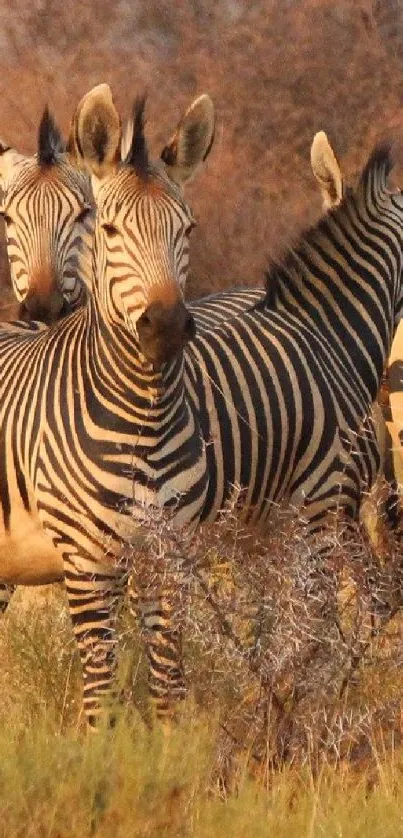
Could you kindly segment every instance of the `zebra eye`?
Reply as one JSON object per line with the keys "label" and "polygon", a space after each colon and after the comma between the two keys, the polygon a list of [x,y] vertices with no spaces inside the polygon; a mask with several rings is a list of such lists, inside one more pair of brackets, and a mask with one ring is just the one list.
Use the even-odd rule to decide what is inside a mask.
{"label": "zebra eye", "polygon": [[185,232],[186,236],[190,236],[191,233],[197,225],[197,222],[193,220],[187,225]]}
{"label": "zebra eye", "polygon": [[102,226],[108,238],[111,238],[118,234],[118,230],[113,224],[109,223],[104,223]]}
{"label": "zebra eye", "polygon": [[88,216],[92,211],[92,207],[88,206],[89,207],[84,207],[76,217],[76,221],[79,223],[83,223]]}
{"label": "zebra eye", "polygon": [[12,219],[7,213],[3,212],[1,214],[6,225],[7,226],[11,224],[12,223]]}

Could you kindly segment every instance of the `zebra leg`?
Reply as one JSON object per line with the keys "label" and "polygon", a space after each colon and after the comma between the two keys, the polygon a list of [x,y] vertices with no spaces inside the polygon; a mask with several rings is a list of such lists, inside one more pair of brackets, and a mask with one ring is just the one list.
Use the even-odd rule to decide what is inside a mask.
{"label": "zebra leg", "polygon": [[[70,563],[65,579],[70,614],[83,668],[83,700],[84,710],[90,727],[95,727],[98,721],[103,718],[108,709],[106,705],[114,697],[112,689],[116,666],[117,636],[116,629],[116,620],[124,589],[122,574],[113,573],[110,568],[100,571],[99,566],[91,573],[82,572]],[[109,717],[112,724],[114,717]]]}
{"label": "zebra leg", "polygon": [[162,722],[171,718],[174,713],[177,702],[185,697],[186,689],[182,661],[182,650],[181,633],[174,620],[175,603],[175,595],[172,589],[164,584],[163,591],[157,591],[154,583],[148,589],[142,585],[139,589],[134,582],[134,574],[130,575],[128,588],[130,614],[139,621],[144,636],[149,666],[149,691],[155,717]]}
{"label": "zebra leg", "polygon": [[13,594],[16,589],[16,586],[9,585],[3,584],[5,583],[0,583],[0,615],[5,614]]}
{"label": "zebra leg", "polygon": [[163,722],[172,717],[177,700],[184,698],[186,693],[185,681],[182,664],[182,654],[181,633],[173,624],[173,603],[169,591],[159,595],[155,590],[146,591],[136,588],[132,576],[129,581],[129,605],[131,614],[140,621],[141,629],[144,635],[149,665],[149,687],[151,701],[156,718]]}
{"label": "zebra leg", "polygon": [[185,697],[186,691],[182,660],[182,654],[181,631],[174,625],[172,597],[168,591],[156,596],[142,595],[140,601],[141,617],[145,632],[149,665],[149,686],[151,702],[156,716],[162,722],[171,718],[177,701]]}

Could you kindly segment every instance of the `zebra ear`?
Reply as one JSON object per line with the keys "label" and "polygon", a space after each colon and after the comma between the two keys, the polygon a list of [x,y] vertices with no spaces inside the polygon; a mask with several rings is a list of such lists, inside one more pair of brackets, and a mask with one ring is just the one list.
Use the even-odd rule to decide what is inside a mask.
{"label": "zebra ear", "polygon": [[120,119],[113,103],[111,90],[107,84],[102,84],[95,87],[85,95],[78,105],[72,120],[67,150],[78,163],[86,166],[92,174],[94,188],[104,180],[112,176],[116,170],[120,157],[121,128]]}
{"label": "zebra ear", "polygon": [[18,153],[15,149],[11,148],[4,142],[0,139],[0,188],[3,192],[11,178],[13,169],[16,164],[24,159],[24,156]]}
{"label": "zebra ear", "polygon": [[124,161],[128,155],[132,141],[133,133],[133,120],[128,118],[122,128],[121,147],[121,160]]}
{"label": "zebra ear", "polygon": [[175,132],[161,153],[161,157],[165,165],[168,174],[181,188],[194,175],[198,167],[207,157],[211,149],[214,140],[215,118],[214,106],[212,100],[206,93],[195,99],[178,124]]}
{"label": "zebra ear", "polygon": [[325,131],[320,131],[314,137],[311,148],[311,167],[321,189],[324,211],[339,206],[343,196],[343,180],[339,164],[327,137]]}

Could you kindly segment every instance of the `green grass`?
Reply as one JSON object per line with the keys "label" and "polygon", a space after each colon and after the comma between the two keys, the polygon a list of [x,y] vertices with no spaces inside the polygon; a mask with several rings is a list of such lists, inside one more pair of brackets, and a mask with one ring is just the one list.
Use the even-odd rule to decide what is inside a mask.
{"label": "green grass", "polygon": [[[19,592],[0,628],[0,653],[2,657],[0,680],[0,838],[24,838],[110,838],[154,838],[158,836],[208,838],[265,838],[274,834],[278,838],[397,838],[403,835],[403,752],[378,731],[361,759],[340,761],[337,767],[324,759],[319,767],[307,758],[306,764],[291,764],[277,770],[252,758],[253,744],[245,734],[241,747],[234,748],[224,731],[240,702],[233,683],[229,688],[224,672],[220,690],[218,673],[209,681],[210,659],[203,668],[200,660],[202,689],[185,706],[179,723],[167,732],[158,727],[150,730],[144,722],[147,703],[140,644],[135,637],[132,666],[134,673],[134,709],[123,711],[113,732],[103,728],[96,734],[87,734],[80,715],[80,670],[62,592],[56,590],[44,595],[40,592],[23,608],[25,594]],[[209,685],[215,684],[214,700],[208,701]]]}

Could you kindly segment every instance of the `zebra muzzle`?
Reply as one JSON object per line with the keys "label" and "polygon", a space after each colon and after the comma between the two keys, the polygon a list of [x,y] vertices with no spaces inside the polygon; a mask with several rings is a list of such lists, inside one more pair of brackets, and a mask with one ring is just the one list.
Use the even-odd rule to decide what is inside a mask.
{"label": "zebra muzzle", "polygon": [[38,320],[50,325],[58,320],[62,315],[65,303],[64,297],[62,292],[59,288],[55,288],[49,293],[42,293],[35,288],[30,288],[20,308],[20,315],[21,319],[25,319]]}
{"label": "zebra muzzle", "polygon": [[137,331],[141,350],[147,360],[156,366],[160,366],[178,355],[183,349],[186,344],[195,334],[195,325],[193,317],[187,309],[183,302],[179,301],[169,307],[165,306],[157,300],[149,305],[137,322]]}

